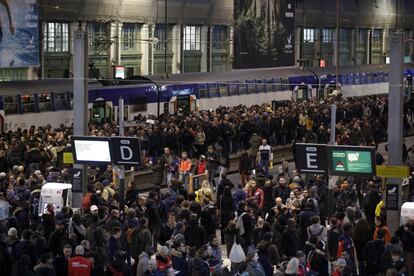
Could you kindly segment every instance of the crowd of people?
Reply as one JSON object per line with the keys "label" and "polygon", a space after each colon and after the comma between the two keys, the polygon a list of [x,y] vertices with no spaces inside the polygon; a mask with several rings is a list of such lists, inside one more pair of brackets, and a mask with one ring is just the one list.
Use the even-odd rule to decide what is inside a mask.
{"label": "crowd of people", "polygon": [[[120,210],[120,194],[113,176],[113,166],[92,166],[88,172],[89,182],[79,210],[67,206],[57,210],[49,203],[39,217],[39,199],[41,188],[46,182],[71,182],[71,166],[63,162],[63,154],[71,149],[70,140],[71,128],[62,126],[56,130],[49,126],[6,132],[0,139],[0,203],[6,203],[10,210],[0,221],[0,275],[126,275],[201,275],[231,275],[268,276],[276,274],[285,275],[413,275],[414,254],[414,220],[410,220],[392,234],[387,226],[381,192],[381,178],[342,177],[335,188],[335,210],[328,209],[328,189],[326,175],[303,175],[285,163],[279,166],[276,173],[271,169],[273,160],[272,147],[293,142],[326,143],[329,138],[329,101],[310,100],[300,103],[289,102],[273,111],[268,105],[256,106],[221,107],[216,110],[194,112],[190,114],[163,115],[153,124],[147,124],[143,116],[137,127],[126,128],[125,135],[139,137],[144,161],[140,169],[149,168],[154,172],[152,181],[156,188],[147,195],[140,193],[139,185],[133,180],[128,183],[125,195],[125,208]],[[385,139],[387,119],[387,99],[383,97],[337,99],[337,116],[336,139],[338,143],[354,145],[376,145]],[[114,136],[118,131],[115,123],[89,126],[90,136]],[[240,152],[239,166],[240,180],[235,184],[227,175],[230,165],[230,153]],[[193,191],[188,189],[189,172],[202,176],[194,182]],[[405,127],[409,129],[410,119],[404,115]],[[384,162],[384,157],[377,153],[377,163]],[[409,162],[411,154],[407,149],[405,156]],[[409,180],[412,194],[414,178]],[[224,263],[228,258],[231,264]]]}

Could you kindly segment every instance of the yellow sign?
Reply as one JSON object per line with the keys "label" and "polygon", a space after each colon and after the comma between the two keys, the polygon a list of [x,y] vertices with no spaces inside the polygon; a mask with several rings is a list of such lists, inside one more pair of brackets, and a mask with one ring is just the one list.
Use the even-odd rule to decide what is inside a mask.
{"label": "yellow sign", "polygon": [[376,166],[377,176],[391,178],[401,178],[401,179],[409,176],[410,171],[408,166],[396,166],[382,165],[378,165]]}
{"label": "yellow sign", "polygon": [[73,155],[73,153],[71,152],[64,152],[63,155],[63,163],[66,164],[74,164]]}

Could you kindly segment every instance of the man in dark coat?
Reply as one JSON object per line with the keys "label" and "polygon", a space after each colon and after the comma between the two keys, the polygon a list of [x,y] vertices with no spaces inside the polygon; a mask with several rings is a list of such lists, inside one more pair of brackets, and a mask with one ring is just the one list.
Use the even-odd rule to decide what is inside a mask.
{"label": "man in dark coat", "polygon": [[31,269],[36,263],[36,257],[35,253],[36,251],[34,247],[31,243],[30,241],[31,237],[31,231],[26,229],[22,233],[22,240],[16,245],[15,250],[15,259],[17,260],[20,256],[25,255],[29,256],[31,261],[30,265]]}
{"label": "man in dark coat", "polygon": [[149,193],[149,195],[146,204],[147,209],[146,210],[146,214],[148,218],[149,224],[148,223],[149,229],[153,235],[154,248],[156,248],[158,242],[161,226],[161,220],[159,202],[158,194],[153,191]]}
{"label": "man in dark coat", "polygon": [[300,250],[301,248],[301,240],[300,235],[296,228],[296,222],[295,220],[291,218],[292,219],[288,219],[287,228],[283,231],[282,235],[281,244],[281,250],[283,254],[284,255],[288,257],[294,257],[296,256],[296,252]]}
{"label": "man in dark coat", "polygon": [[65,276],[68,274],[68,261],[71,257],[72,253],[72,246],[68,244],[65,244],[63,248],[62,253],[55,257],[54,261],[53,259],[53,264],[56,274],[60,276],[60,275]]}
{"label": "man in dark coat", "polygon": [[384,240],[385,232],[384,228],[380,228],[377,232],[377,239],[375,240],[368,241],[364,249],[363,254],[363,258],[366,270],[366,275],[376,275],[381,272],[381,259],[383,255],[385,246]]}
{"label": "man in dark coat", "polygon": [[185,237],[186,245],[198,249],[200,248],[207,243],[207,237],[205,229],[200,225],[198,221],[198,217],[195,213],[190,216],[190,221],[188,226],[186,227],[184,235]]}

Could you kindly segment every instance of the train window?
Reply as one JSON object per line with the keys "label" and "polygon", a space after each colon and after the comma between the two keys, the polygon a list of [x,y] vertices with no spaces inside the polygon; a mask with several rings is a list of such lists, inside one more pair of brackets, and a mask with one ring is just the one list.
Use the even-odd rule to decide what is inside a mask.
{"label": "train window", "polygon": [[4,110],[6,115],[9,114],[17,114],[19,111],[18,107],[18,103],[17,96],[5,96],[4,99]]}
{"label": "train window", "polygon": [[39,110],[40,112],[44,112],[51,111],[52,109],[52,104],[51,97],[50,93],[43,93],[38,95],[39,106]]}
{"label": "train window", "polygon": [[236,95],[240,94],[239,93],[238,88],[238,82],[236,81],[232,82],[228,82],[229,90],[229,92],[231,96]]}
{"label": "train window", "polygon": [[217,84],[213,83],[210,83],[208,89],[209,89],[209,93],[210,97],[218,97],[219,95]]}
{"label": "train window", "polygon": [[198,89],[199,97],[202,98],[208,98],[208,88],[206,84],[200,84],[198,85]]}
{"label": "train window", "polygon": [[256,80],[257,92],[258,93],[262,93],[266,92],[266,88],[265,85],[264,85],[262,80]]}
{"label": "train window", "polygon": [[147,98],[145,97],[133,97],[131,98],[130,107],[130,112],[146,112],[147,110]]}
{"label": "train window", "polygon": [[248,90],[247,86],[248,85],[244,82],[240,84],[239,87],[239,94],[241,95],[246,94],[248,93],[247,88]]}
{"label": "train window", "polygon": [[224,96],[228,96],[229,94],[228,95],[227,84],[225,83],[220,83],[219,86],[219,93],[220,97]]}
{"label": "train window", "polygon": [[53,96],[55,96],[55,110],[66,110],[67,108],[66,93],[57,93]]}
{"label": "train window", "polygon": [[257,92],[257,89],[255,81],[246,81],[248,90],[248,94],[252,94]]}
{"label": "train window", "polygon": [[35,99],[34,95],[22,95],[21,98],[22,112],[25,113],[36,112],[36,106]]}

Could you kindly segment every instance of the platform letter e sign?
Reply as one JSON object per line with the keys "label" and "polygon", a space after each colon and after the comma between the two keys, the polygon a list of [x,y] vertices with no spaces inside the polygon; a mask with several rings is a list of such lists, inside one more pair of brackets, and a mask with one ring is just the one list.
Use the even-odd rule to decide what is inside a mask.
{"label": "platform letter e sign", "polygon": [[[318,167],[316,161],[317,163],[316,155],[317,157],[316,148],[314,147],[306,147],[306,151],[307,151],[306,155],[307,167],[309,169],[317,169]],[[309,152],[310,151],[312,152]]]}

